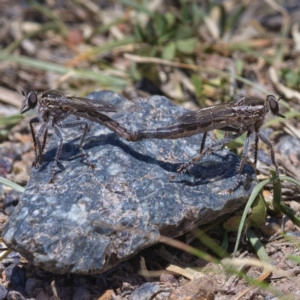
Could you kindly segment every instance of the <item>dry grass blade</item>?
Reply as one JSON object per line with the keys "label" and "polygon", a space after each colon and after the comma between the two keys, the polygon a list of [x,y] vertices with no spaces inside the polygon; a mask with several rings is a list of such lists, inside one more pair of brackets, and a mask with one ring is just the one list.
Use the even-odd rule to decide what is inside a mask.
{"label": "dry grass blade", "polygon": [[[261,262],[263,262],[263,269],[262,273],[256,280],[260,282],[261,282],[267,279],[271,274],[272,270],[272,266],[270,262],[269,258],[262,244],[258,238],[254,233],[252,230],[248,229],[247,231],[247,235],[258,256],[259,257]],[[246,294],[252,289],[255,287],[249,287],[238,295],[235,299],[235,300],[239,300],[241,298]]]}
{"label": "dry grass blade", "polygon": [[196,270],[189,268],[182,268],[178,266],[170,264],[166,269],[168,271],[185,277],[191,280],[195,279],[196,278],[200,278],[205,276],[204,274]]}
{"label": "dry grass blade", "polygon": [[20,109],[23,98],[21,94],[10,90],[0,86],[0,101],[1,101],[10,105],[12,105]]}
{"label": "dry grass blade", "polygon": [[294,90],[289,88],[283,84],[281,83],[276,71],[275,67],[271,66],[269,69],[269,73],[270,79],[279,92],[283,93],[285,97],[290,99],[296,97],[294,98],[300,99],[300,93]]}
{"label": "dry grass blade", "polygon": [[268,91],[260,86],[247,79],[235,74],[230,74],[230,72],[226,72],[210,68],[194,65],[184,63],[180,63],[153,57],[147,57],[129,54],[125,52],[124,56],[125,58],[138,63],[153,63],[165,65],[170,66],[198,71],[205,71],[209,73],[217,74],[220,76],[224,77],[228,77],[233,76],[235,79],[240,81],[250,86],[254,87],[261,92],[268,95]]}
{"label": "dry grass blade", "polygon": [[140,261],[141,275],[142,273],[144,278],[145,278],[147,282],[151,282],[152,280],[151,276],[147,268],[146,263],[144,257],[142,257],[141,256]]}

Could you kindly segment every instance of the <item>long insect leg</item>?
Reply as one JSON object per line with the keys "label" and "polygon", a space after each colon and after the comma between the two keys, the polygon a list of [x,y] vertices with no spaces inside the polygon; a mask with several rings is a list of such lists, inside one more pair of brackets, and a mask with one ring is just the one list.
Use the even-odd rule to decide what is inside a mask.
{"label": "long insect leg", "polygon": [[[211,144],[204,149],[202,153],[198,153],[191,161],[180,166],[177,170],[179,173],[180,174],[185,173],[191,169],[195,164],[198,160],[199,160],[207,153],[211,153],[216,151],[223,147],[226,144],[234,140],[243,134],[243,131],[237,133],[232,135],[216,141]],[[170,178],[174,179],[174,176]]]}
{"label": "long insect leg", "polygon": [[205,131],[202,137],[201,145],[199,153],[201,154],[203,152],[204,148],[207,135],[207,131],[206,133]]}
{"label": "long insect leg", "polygon": [[39,123],[40,121],[38,117],[34,117],[36,118],[32,118],[29,122],[30,127],[33,140],[34,145],[35,157],[34,165],[36,165],[39,159],[38,158],[40,154],[38,154],[37,148],[37,144],[36,140],[35,131],[33,125],[35,123]]}
{"label": "long insect leg", "polygon": [[[46,139],[45,135],[46,137],[45,130],[47,133],[48,125],[47,123],[43,123],[41,127],[37,133],[35,137],[35,142],[37,145],[38,151],[35,152],[35,161],[34,163],[36,168],[38,168],[42,163],[42,156],[45,145],[44,146]],[[43,145],[42,143],[41,145],[40,138],[43,134],[44,136],[43,141]]]}
{"label": "long insect leg", "polygon": [[256,168],[258,152],[258,146],[259,138],[257,132],[255,134],[255,147],[254,152],[255,150],[254,155],[254,164],[255,168]]}
{"label": "long insect leg", "polygon": [[248,132],[245,141],[242,156],[242,158],[239,165],[237,169],[238,175],[236,181],[231,188],[230,188],[225,191],[231,194],[237,187],[238,187],[241,182],[242,171],[245,163],[248,156],[248,153],[250,141],[250,136],[251,132]]}
{"label": "long insect leg", "polygon": [[61,133],[58,127],[57,126],[53,126],[54,131],[59,140],[59,144],[57,149],[53,164],[51,168],[50,174],[50,178],[48,182],[49,183],[53,183],[54,181],[55,174],[55,170],[57,166],[58,160],[62,150],[63,142],[63,138]]}
{"label": "long insect leg", "polygon": [[[207,132],[204,132],[203,135],[201,145],[200,152],[201,154],[204,148],[207,135]],[[224,131],[224,138],[228,137],[228,132],[230,131]],[[218,149],[214,151],[220,150],[226,145],[221,145],[219,149]],[[233,131],[236,132],[238,131]],[[221,129],[222,131],[222,128]]]}
{"label": "long insect leg", "polygon": [[43,141],[41,145],[41,151],[42,151],[40,155],[39,153],[40,158],[39,161],[40,159],[40,164],[42,163],[42,159],[45,147],[47,142],[48,132],[48,127],[47,127],[43,135]]}
{"label": "long insect leg", "polygon": [[279,168],[277,163],[275,159],[275,155],[273,146],[271,142],[263,132],[259,131],[257,133],[259,139],[263,140],[261,141],[263,142],[270,147],[271,155],[271,159],[275,167],[276,171],[276,179],[279,180]]}
{"label": "long insect leg", "polygon": [[79,111],[73,113],[78,117],[86,118],[87,119],[102,125],[108,128],[123,138],[128,141],[135,141],[137,140],[135,134],[123,127],[116,121],[112,119],[108,116],[96,111],[82,111],[78,112]]}
{"label": "long insect leg", "polygon": [[76,120],[78,121],[69,122],[60,124],[61,127],[64,128],[68,128],[72,127],[83,126],[83,134],[82,134],[80,142],[79,147],[80,152],[83,159],[88,166],[92,168],[95,168],[95,165],[90,162],[86,154],[83,149],[83,145],[86,135],[88,131],[89,127],[87,122],[80,120]]}

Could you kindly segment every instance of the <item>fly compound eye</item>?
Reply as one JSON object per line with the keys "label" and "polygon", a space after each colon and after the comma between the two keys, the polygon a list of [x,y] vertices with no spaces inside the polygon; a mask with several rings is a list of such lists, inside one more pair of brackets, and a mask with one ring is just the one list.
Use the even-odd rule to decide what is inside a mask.
{"label": "fly compound eye", "polygon": [[269,100],[269,104],[271,112],[275,115],[277,115],[279,111],[279,107],[278,102],[277,102],[275,97],[274,96],[270,96],[268,100]]}
{"label": "fly compound eye", "polygon": [[25,98],[22,105],[21,112],[20,110],[21,114],[22,114],[28,111],[29,110],[34,108],[37,104],[38,99],[37,98],[37,93],[34,91],[32,91],[28,93],[27,94],[23,92],[22,93],[25,97]]}
{"label": "fly compound eye", "polygon": [[277,101],[275,97],[276,96],[270,95],[268,95],[267,98],[269,105],[270,111],[271,109],[272,114],[280,117],[285,118],[284,116],[279,113],[279,108],[278,101],[282,98],[280,97]]}
{"label": "fly compound eye", "polygon": [[36,106],[37,102],[37,96],[36,92],[30,92],[27,96],[28,101],[28,105],[30,109],[34,108]]}

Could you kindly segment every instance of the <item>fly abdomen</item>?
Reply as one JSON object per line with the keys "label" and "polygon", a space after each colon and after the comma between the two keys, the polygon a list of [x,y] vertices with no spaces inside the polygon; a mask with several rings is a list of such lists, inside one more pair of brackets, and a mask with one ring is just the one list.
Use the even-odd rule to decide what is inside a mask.
{"label": "fly abdomen", "polygon": [[132,141],[137,141],[145,139],[175,139],[184,137],[188,137],[204,131],[196,124],[178,124],[167,127],[159,128],[155,129],[151,129],[139,130],[135,132],[131,135]]}

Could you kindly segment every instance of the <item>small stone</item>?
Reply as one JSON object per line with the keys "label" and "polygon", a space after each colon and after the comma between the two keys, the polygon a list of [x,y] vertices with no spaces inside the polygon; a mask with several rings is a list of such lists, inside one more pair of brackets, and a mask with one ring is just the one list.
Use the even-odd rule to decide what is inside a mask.
{"label": "small stone", "polygon": [[116,297],[114,290],[113,290],[109,289],[111,290],[107,290],[98,298],[96,299],[98,300],[108,300],[115,299]]}
{"label": "small stone", "polygon": [[280,223],[278,219],[273,217],[267,217],[267,220],[261,225],[260,229],[262,233],[265,237],[269,237],[273,235],[280,230]]}
{"label": "small stone", "polygon": [[7,295],[7,300],[26,300],[26,299],[20,292],[16,291],[9,291]]}
{"label": "small stone", "polygon": [[69,43],[75,45],[79,44],[83,41],[83,37],[82,32],[78,29],[74,29],[70,31],[69,31],[66,38]]}
{"label": "small stone", "polygon": [[58,296],[53,295],[48,299],[51,300],[63,300]]}
{"label": "small stone", "polygon": [[35,299],[38,300],[49,300],[50,297],[42,288],[39,293],[37,295]]}
{"label": "small stone", "polygon": [[174,285],[178,285],[178,281],[176,277],[172,274],[168,273],[162,273],[160,277],[160,282],[162,282],[166,284]]}
{"label": "small stone", "polygon": [[4,215],[0,210],[0,232],[2,232],[4,228],[4,227],[7,223],[8,219],[8,216]]}
{"label": "small stone", "polygon": [[214,283],[211,279],[206,280],[202,278],[198,278],[191,281],[186,284],[175,289],[172,293],[169,299],[171,300],[198,299],[204,299],[213,300],[214,298],[214,292],[215,290]]}
{"label": "small stone", "polygon": [[284,230],[285,232],[292,231],[294,228],[294,223],[289,219],[285,222],[284,223]]}
{"label": "small stone", "polygon": [[[27,164],[22,160],[23,161],[18,161],[14,162],[13,167],[12,173],[8,174],[7,178],[16,183],[20,185],[26,185],[29,179],[28,168]],[[29,162],[34,160],[32,159]],[[22,157],[23,159],[23,156]],[[28,164],[28,161],[27,162]]]}
{"label": "small stone", "polygon": [[289,156],[292,154],[296,155],[300,161],[299,148],[300,150],[300,140],[292,136],[288,135],[286,135],[280,139],[280,142],[278,143],[277,148],[280,154],[281,154],[284,156]]}
{"label": "small stone", "polygon": [[153,299],[154,295],[155,295],[160,291],[160,287],[157,283],[153,282],[153,283],[148,282],[140,286],[132,292],[131,297],[132,300],[148,300]]}
{"label": "small stone", "polygon": [[72,300],[72,296],[74,292],[74,289],[71,287],[60,287],[62,288],[58,288],[57,291],[58,295],[62,298],[60,299],[67,300]]}
{"label": "small stone", "polygon": [[0,300],[2,300],[6,299],[6,298],[8,291],[4,285],[0,284]]}
{"label": "small stone", "polygon": [[33,292],[35,288],[36,288],[39,283],[40,282],[36,279],[34,278],[30,278],[28,279],[27,280],[25,286],[25,291],[28,296],[33,297]]}
{"label": "small stone", "polygon": [[289,206],[290,204],[290,206],[295,212],[299,212],[300,210],[300,203],[296,201],[290,201]]}
{"label": "small stone", "polygon": [[10,215],[13,211],[14,209],[17,205],[20,199],[23,195],[24,194],[15,190],[12,190],[8,192],[4,199],[3,206],[3,210],[6,215]]}
{"label": "small stone", "polygon": [[5,142],[1,144],[0,151],[0,176],[5,177],[9,173],[12,168],[13,163],[17,158],[20,154],[18,148],[15,148],[14,144],[13,144],[9,142]]}
{"label": "small stone", "polygon": [[90,293],[90,291],[88,289],[81,287],[77,288],[76,287],[72,300],[89,300],[91,296]]}
{"label": "small stone", "polygon": [[11,265],[5,270],[6,276],[6,281],[7,279],[10,283],[12,287],[20,287],[25,288],[25,284],[26,280],[25,273],[23,269],[16,265]]}
{"label": "small stone", "polygon": [[[10,252],[8,256],[0,262],[3,264],[3,265],[7,267],[7,266],[12,265],[16,265],[20,262],[21,256],[19,253],[15,252]],[[12,267],[13,269],[13,266]]]}

